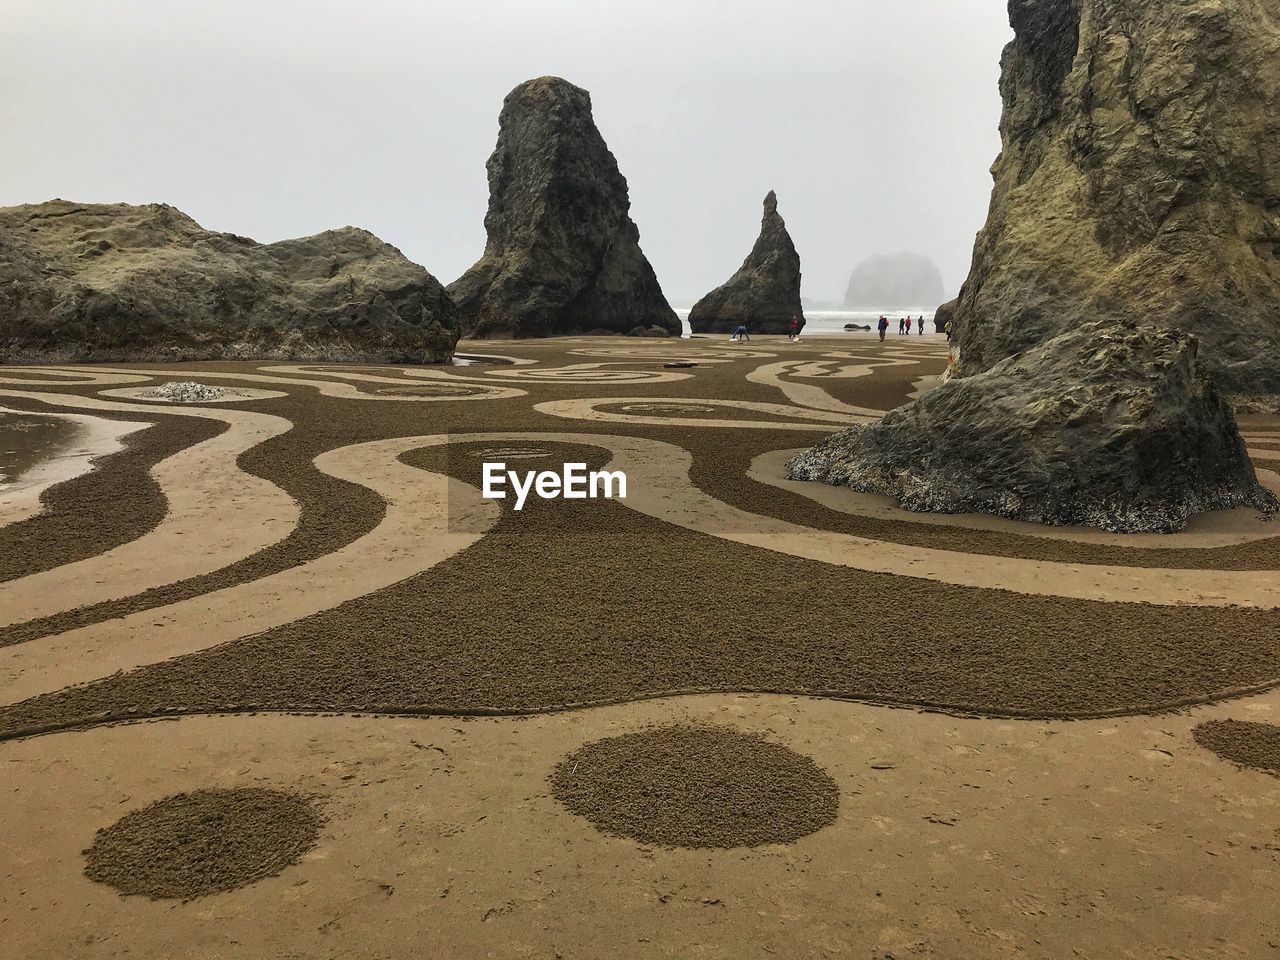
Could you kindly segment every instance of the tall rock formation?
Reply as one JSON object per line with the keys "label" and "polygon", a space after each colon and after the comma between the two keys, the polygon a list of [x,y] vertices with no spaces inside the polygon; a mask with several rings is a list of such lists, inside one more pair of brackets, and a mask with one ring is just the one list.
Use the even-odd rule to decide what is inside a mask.
{"label": "tall rock formation", "polygon": [[443,287],[426,270],[368,232],[348,227],[294,240],[263,245],[242,237],[207,230],[170,205],[82,204],[56,201],[0,209],[0,363],[236,359],[275,359],[411,363],[448,361],[459,334],[460,318]]}
{"label": "tall rock formation", "polygon": [[485,223],[488,239],[483,257],[449,288],[471,335],[478,337],[539,337],[597,332],[632,333],[655,327],[674,335],[681,334],[680,322],[664,297],[653,270],[639,246],[639,231],[630,218],[628,184],[594,123],[589,93],[557,77],[544,77],[521,84],[506,97],[500,116],[497,146],[487,164],[490,198]]}
{"label": "tall rock formation", "polygon": [[921,309],[941,301],[945,293],[943,278],[933,259],[919,254],[903,254],[874,256],[860,264],[851,275],[845,298],[846,308],[881,310]]}
{"label": "tall rock formation", "polygon": [[689,319],[693,333],[729,333],[741,324],[746,324],[752,333],[781,334],[789,332],[792,319],[798,316],[803,326],[804,318],[800,295],[801,277],[800,259],[782,217],[778,212],[776,194],[771,190],[765,198],[761,230],[751,252],[740,268],[726,283],[707,294],[692,308]]}
{"label": "tall rock formation", "polygon": [[1204,362],[1225,390],[1250,393],[1280,391],[1280,65],[1280,0],[1009,0],[1010,18],[1016,33],[1003,58],[1003,151],[994,168],[995,183],[988,222],[977,238],[971,274],[963,289],[956,320],[959,373],[967,375],[987,370],[1002,359],[1096,318],[1109,317],[1129,325],[1179,329],[1200,337]]}

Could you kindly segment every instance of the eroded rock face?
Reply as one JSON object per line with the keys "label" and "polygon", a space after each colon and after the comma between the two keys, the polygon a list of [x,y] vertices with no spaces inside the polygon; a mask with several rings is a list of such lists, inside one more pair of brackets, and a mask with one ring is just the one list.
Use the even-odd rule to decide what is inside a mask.
{"label": "eroded rock face", "polygon": [[1148,328],[1136,331],[1092,323],[999,364],[984,373],[950,381],[872,425],[857,427],[828,439],[788,464],[789,477],[849,486],[858,491],[894,497],[909,511],[950,513],[980,512],[1047,524],[1092,526],[1116,532],[1176,532],[1193,514],[1242,506],[1274,513],[1280,503],[1259,484],[1229,408],[1197,357],[1197,340],[1185,334]]}
{"label": "eroded rock face", "polygon": [[800,294],[801,278],[800,259],[782,217],[778,212],[776,194],[771,190],[765,199],[761,230],[751,252],[738,271],[724,284],[709,293],[691,309],[689,320],[693,333],[731,333],[738,325],[745,324],[752,333],[775,334],[789,333],[792,319],[798,317],[803,328],[804,317]]}
{"label": "eroded rock face", "polygon": [[1174,328],[1195,334],[1202,342],[1202,359],[1225,390],[1243,393],[1280,392],[1280,109],[1280,0],[1010,0],[1010,16],[1017,35],[1003,57],[1003,151],[994,168],[995,184],[988,222],[978,237],[971,274],[963,289],[955,325],[961,375],[985,371],[1005,358],[1092,320],[1110,318],[1138,327]]}
{"label": "eroded rock face", "polygon": [[882,310],[919,309],[939,302],[946,293],[941,271],[929,257],[911,253],[873,256],[857,266],[851,276],[845,299],[845,307]]}
{"label": "eroded rock face", "polygon": [[450,358],[459,333],[459,315],[442,286],[426,270],[368,232],[349,227],[270,245],[207,230],[170,205],[82,204],[56,201],[0,209],[0,362],[170,361],[216,359],[275,359],[396,363],[442,362]]}
{"label": "eroded rock face", "polygon": [[469,334],[478,337],[539,337],[591,333],[625,333],[657,327],[678,337],[682,326],[662,293],[653,270],[639,246],[639,231],[630,218],[628,184],[594,123],[589,93],[559,78],[545,77],[523,83],[507,96],[500,115],[498,143],[487,164],[490,198],[485,224],[488,238],[483,258],[448,288],[464,317]]}
{"label": "eroded rock face", "polygon": [[953,300],[938,307],[934,317],[935,333],[946,333],[946,326],[949,322],[953,323],[953,329],[958,304],[958,300]]}

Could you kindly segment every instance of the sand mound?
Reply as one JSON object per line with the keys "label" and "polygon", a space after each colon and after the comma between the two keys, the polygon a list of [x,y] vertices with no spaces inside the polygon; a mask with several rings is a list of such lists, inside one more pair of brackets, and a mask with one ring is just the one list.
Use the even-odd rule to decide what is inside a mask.
{"label": "sand mound", "polygon": [[672,726],[595,741],[562,760],[551,776],[553,794],[572,812],[588,819],[600,832],[660,845],[693,848],[729,848],[793,842],[835,821],[840,796],[835,782],[811,759],[759,737],[722,727]]}
{"label": "sand mound", "polygon": [[315,845],[322,819],[310,801],[300,796],[257,788],[222,790],[204,790],[172,796],[130,813],[98,833],[93,844],[85,853],[87,878],[114,887],[123,893],[186,900],[234,889],[274,875],[298,861]]}
{"label": "sand mound", "polygon": [[1280,726],[1265,723],[1230,720],[1203,722],[1192,731],[1196,742],[1226,760],[1280,777]]}

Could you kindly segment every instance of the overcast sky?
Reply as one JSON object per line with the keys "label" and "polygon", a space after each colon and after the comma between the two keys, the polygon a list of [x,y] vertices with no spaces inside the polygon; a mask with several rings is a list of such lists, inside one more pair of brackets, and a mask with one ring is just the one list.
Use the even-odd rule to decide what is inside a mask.
{"label": "overcast sky", "polygon": [[973,238],[985,218],[999,136],[998,60],[1010,33],[1003,0],[277,0],[5,0],[0,26],[0,206],[51,199],[173,203],[206,226],[272,241],[350,223],[368,228],[450,283],[481,254],[487,193],[484,163],[494,146],[501,100],[518,82],[549,73],[591,90],[596,120],[627,178],[644,248],[673,304],[683,306],[729,277],[755,241],[763,195],[773,187],[803,260],[807,298],[839,301],[852,268],[868,255],[909,250],[933,256],[954,291],[967,273]]}

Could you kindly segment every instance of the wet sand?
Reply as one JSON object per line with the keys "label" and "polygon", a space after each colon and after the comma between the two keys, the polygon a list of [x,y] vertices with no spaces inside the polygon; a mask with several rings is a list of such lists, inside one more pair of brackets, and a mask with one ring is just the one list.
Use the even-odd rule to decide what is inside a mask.
{"label": "wet sand", "polygon": [[0,528],[39,516],[44,510],[44,495],[49,489],[90,472],[98,460],[124,448],[124,438],[140,429],[140,425],[71,413],[33,414],[17,409],[0,407]]}
{"label": "wet sand", "polygon": [[[20,860],[0,881],[0,933],[26,957],[521,956],[1018,956],[1272,957],[1280,936],[1273,909],[1280,866],[1280,781],[1231,758],[1272,757],[1269,735],[1207,749],[1192,731],[1204,721],[1278,721],[1280,534],[1246,516],[1211,517],[1165,542],[910,516],[828,492],[796,491],[769,474],[780,454],[907,399],[946,366],[941,345],[862,342],[857,337],[804,343],[588,339],[462,345],[516,362],[438,369],[251,364],[125,365],[0,374],[5,406],[150,423],[87,475],[47,489],[41,516],[0,528],[0,563],[15,599],[0,608],[0,752],[13,788],[0,803],[0,839]],[[328,822],[301,861],[257,882],[185,904],[120,896],[83,875],[96,831],[175,793],[257,787],[320,799]],[[725,767],[682,795],[672,750],[600,755],[603,779],[574,784],[587,744],[674,725],[755,733],[835,783],[837,815],[786,810],[767,763]],[[533,502],[521,513],[476,503],[480,463],[499,453],[524,469],[626,461],[640,485],[629,501]],[[255,479],[227,510],[280,523],[265,540],[248,518],[205,547],[199,523],[149,555],[135,547],[180,530],[184,496],[242,475]],[[256,393],[207,407],[225,421],[281,422],[285,429],[236,443],[232,425],[135,398],[154,383],[181,378]],[[627,799],[631,782],[646,797],[720,797],[716,810],[672,807],[665,848],[607,834],[649,803]],[[92,602],[66,604],[22,594],[75,562],[93,570]],[[1260,468],[1279,470],[1280,419],[1252,415],[1243,426]],[[680,847],[695,835],[781,838],[760,848]]]}
{"label": "wet sand", "polygon": [[72,443],[79,431],[75,423],[56,417],[40,416],[0,410],[0,487],[14,483],[27,471],[45,460],[53,457]]}

